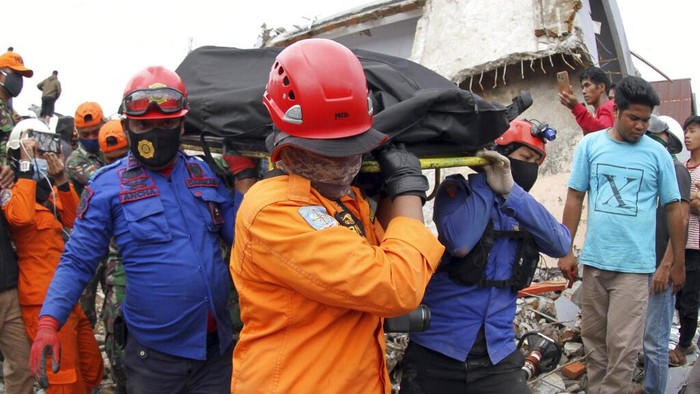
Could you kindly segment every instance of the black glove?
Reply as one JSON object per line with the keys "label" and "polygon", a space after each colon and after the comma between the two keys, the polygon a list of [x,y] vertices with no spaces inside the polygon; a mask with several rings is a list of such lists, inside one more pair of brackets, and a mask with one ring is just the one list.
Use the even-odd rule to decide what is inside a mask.
{"label": "black glove", "polygon": [[396,146],[392,144],[388,146],[379,153],[379,162],[382,176],[385,180],[385,189],[392,199],[401,195],[412,195],[421,197],[423,203],[425,203],[426,197],[426,193],[429,187],[428,179],[422,174],[419,159],[412,153],[408,152],[404,145]]}

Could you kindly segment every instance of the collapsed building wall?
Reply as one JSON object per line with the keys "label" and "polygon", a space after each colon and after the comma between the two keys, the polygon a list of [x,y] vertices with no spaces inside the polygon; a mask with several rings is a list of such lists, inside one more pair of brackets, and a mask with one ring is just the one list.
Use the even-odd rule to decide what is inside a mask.
{"label": "collapsed building wall", "polygon": [[[448,0],[433,0],[426,3],[422,17],[418,22],[411,59],[435,71],[458,84],[461,88],[469,90],[491,101],[507,103],[521,90],[529,91],[535,103],[521,117],[546,122],[558,131],[557,140],[547,143],[547,157],[540,171],[540,179],[530,193],[557,217],[562,218],[567,189],[566,184],[575,148],[583,135],[571,112],[559,102],[556,84],[556,72],[568,70],[571,83],[578,98],[582,101],[578,75],[587,67],[597,64],[599,59],[596,43],[596,33],[600,29],[592,17],[588,0],[526,0],[503,2],[493,2],[486,0],[452,1]],[[584,205],[584,216],[574,244],[579,249],[582,244],[586,226]],[[556,259],[545,257],[547,266],[556,266]],[[445,173],[462,172],[468,169],[448,169]]]}
{"label": "collapsed building wall", "polygon": [[433,0],[426,3],[422,17],[418,22],[411,59],[435,71],[465,88],[491,101],[506,103],[521,90],[530,91],[535,103],[521,117],[547,122],[558,131],[558,139],[547,145],[548,157],[543,166],[542,172],[549,175],[568,171],[574,147],[583,134],[568,109],[559,103],[555,76],[558,71],[568,71],[575,92],[579,92],[577,75],[597,58],[597,50],[588,46],[591,41],[587,33],[593,30],[587,2],[576,0],[532,0],[495,3],[487,0],[452,1],[448,0]]}

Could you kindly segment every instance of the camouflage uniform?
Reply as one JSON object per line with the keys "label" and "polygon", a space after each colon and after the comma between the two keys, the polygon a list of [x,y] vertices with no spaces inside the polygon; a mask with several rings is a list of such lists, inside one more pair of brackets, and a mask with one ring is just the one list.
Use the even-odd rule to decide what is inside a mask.
{"label": "camouflage uniform", "polygon": [[[126,277],[117,246],[112,239],[106,261],[106,266],[104,274],[105,278],[105,303],[102,312],[102,317],[105,329],[105,351],[109,359],[111,366],[111,376],[113,381],[117,387],[116,393],[126,393],[126,370],[124,364],[124,348],[116,343],[114,326],[117,319],[121,319],[121,306],[125,296]],[[124,324],[122,319],[121,324]]]}
{"label": "camouflage uniform", "polygon": [[66,160],[66,174],[76,190],[76,193],[80,196],[84,188],[87,184],[90,178],[95,171],[104,165],[104,159],[101,152],[95,153],[89,153],[80,143],[78,146]]}
{"label": "camouflage uniform", "polygon": [[12,111],[7,105],[5,101],[0,98],[0,164],[6,164],[6,143],[13,128],[15,124],[13,116]]}
{"label": "camouflage uniform", "polygon": [[[66,161],[66,173],[79,196],[95,171],[104,165],[104,159],[101,152],[95,153],[89,153],[80,143],[78,146],[71,154]],[[97,320],[96,307],[96,295],[98,283],[101,283],[104,292],[105,285],[103,276],[105,268],[106,260],[103,260],[98,267],[95,275],[86,287],[81,296],[80,302],[81,306],[92,326],[94,328]]]}

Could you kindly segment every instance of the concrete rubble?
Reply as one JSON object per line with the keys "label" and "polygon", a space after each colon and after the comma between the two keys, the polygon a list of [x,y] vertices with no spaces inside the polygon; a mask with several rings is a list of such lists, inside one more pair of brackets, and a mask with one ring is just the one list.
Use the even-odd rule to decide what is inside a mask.
{"label": "concrete rubble", "polygon": [[[528,332],[540,332],[555,340],[562,353],[558,366],[552,370],[532,377],[529,382],[532,392],[537,394],[560,393],[586,393],[587,377],[585,371],[587,353],[582,342],[580,328],[581,323],[580,310],[580,289],[581,281],[576,281],[572,287],[559,292],[550,292],[517,298],[516,314],[513,324],[517,338]],[[391,371],[394,393],[398,393],[400,378],[400,362],[403,350],[408,342],[408,336],[404,334],[387,334],[387,365]],[[686,365],[670,369],[666,394],[677,394],[684,383],[686,376],[696,361],[698,350],[693,354],[688,356]],[[557,268],[538,269],[535,281],[545,281],[562,279]],[[674,348],[678,338],[678,318],[676,313],[673,324],[669,347]],[[643,366],[639,363],[634,373],[635,383],[643,384]]]}

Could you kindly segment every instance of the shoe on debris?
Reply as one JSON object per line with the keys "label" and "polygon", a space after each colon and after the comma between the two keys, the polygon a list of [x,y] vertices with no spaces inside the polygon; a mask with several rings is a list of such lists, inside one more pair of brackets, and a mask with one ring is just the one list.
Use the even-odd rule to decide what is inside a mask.
{"label": "shoe on debris", "polygon": [[669,352],[669,366],[674,367],[678,367],[684,365],[686,362],[686,349],[678,346]]}

